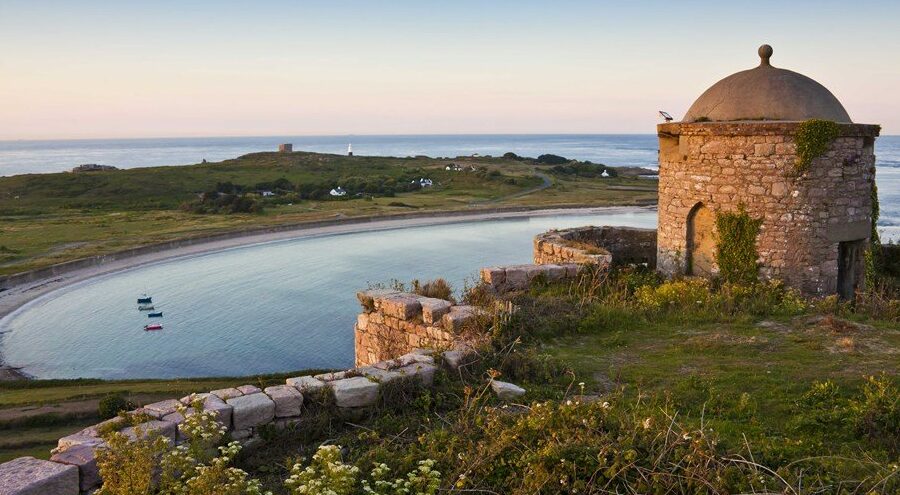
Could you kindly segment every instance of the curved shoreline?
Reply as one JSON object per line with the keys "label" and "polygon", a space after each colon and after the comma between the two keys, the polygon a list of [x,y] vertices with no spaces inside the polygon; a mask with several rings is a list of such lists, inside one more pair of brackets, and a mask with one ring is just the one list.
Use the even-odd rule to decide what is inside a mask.
{"label": "curved shoreline", "polygon": [[32,301],[60,289],[95,278],[145,265],[217,252],[234,248],[285,240],[343,234],[492,220],[561,215],[577,215],[601,213],[622,213],[655,211],[655,206],[622,206],[618,207],[595,207],[528,209],[499,209],[470,212],[427,212],[390,216],[349,218],[311,222],[230,232],[208,236],[183,239],[65,263],[0,279],[6,289],[0,293],[0,323]]}

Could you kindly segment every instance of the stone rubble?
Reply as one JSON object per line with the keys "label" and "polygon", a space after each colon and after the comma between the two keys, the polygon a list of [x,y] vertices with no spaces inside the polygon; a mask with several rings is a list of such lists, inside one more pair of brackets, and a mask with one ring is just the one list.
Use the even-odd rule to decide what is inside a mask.
{"label": "stone rubble", "polygon": [[500,400],[512,400],[525,394],[527,390],[512,383],[494,380],[491,380],[490,385],[492,390]]}
{"label": "stone rubble", "polygon": [[233,398],[226,401],[227,404],[233,408],[232,413],[233,429],[240,430],[248,429],[262,425],[272,421],[275,416],[275,402],[267,395],[261,392]]}
{"label": "stone rubble", "polygon": [[49,461],[40,460],[33,457],[20,457],[0,465],[0,495],[79,495],[79,467],[72,465]]}

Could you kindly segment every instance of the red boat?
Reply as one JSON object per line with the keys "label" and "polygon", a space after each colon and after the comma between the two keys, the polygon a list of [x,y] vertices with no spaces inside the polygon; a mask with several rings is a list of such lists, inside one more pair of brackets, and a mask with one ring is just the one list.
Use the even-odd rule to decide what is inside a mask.
{"label": "red boat", "polygon": [[164,327],[160,324],[149,324],[144,326],[144,331],[162,330],[163,328]]}

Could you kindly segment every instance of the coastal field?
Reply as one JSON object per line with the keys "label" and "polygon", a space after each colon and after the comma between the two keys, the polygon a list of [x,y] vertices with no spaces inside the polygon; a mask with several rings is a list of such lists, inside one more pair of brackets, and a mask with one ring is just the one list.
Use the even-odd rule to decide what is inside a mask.
{"label": "coastal field", "polygon": [[[460,157],[455,159],[356,157],[297,152],[288,154],[257,153],[221,162],[175,167],[157,167],[110,171],[24,175],[0,178],[0,275],[17,273],[75,259],[114,252],[143,245],[191,237],[201,237],[224,232],[315,221],[370,216],[387,216],[417,212],[474,211],[485,209],[654,204],[656,196],[656,182],[638,177],[639,169],[608,169],[615,177],[601,177],[596,172],[607,167],[568,168],[517,158]],[[212,195],[245,199],[241,204],[210,200]],[[330,197],[329,190],[341,186],[349,193],[344,197]],[[410,186],[411,182],[426,178],[434,182],[430,187]]]}

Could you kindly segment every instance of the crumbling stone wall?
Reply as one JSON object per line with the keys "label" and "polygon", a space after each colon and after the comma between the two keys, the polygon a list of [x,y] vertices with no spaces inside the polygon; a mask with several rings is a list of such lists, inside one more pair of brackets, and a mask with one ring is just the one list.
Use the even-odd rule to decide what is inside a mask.
{"label": "crumbling stone wall", "polygon": [[[214,412],[231,437],[248,447],[263,442],[260,432],[266,427],[285,428],[289,426],[300,428],[305,424],[306,410],[302,404],[315,394],[329,394],[333,396],[337,414],[377,405],[381,386],[398,379],[416,380],[422,387],[432,386],[435,373],[442,364],[452,369],[464,362],[468,354],[465,349],[440,353],[419,349],[392,359],[345,371],[288,378],[284,384],[260,389],[253,384],[190,395],[180,399],[171,399],[149,404],[128,413],[134,419],[144,417],[150,418],[138,426],[128,426],[124,417],[116,417],[59,439],[49,461],[23,456],[0,465],[0,493],[19,494],[75,495],[91,493],[102,484],[96,460],[96,452],[107,447],[101,432],[109,427],[117,428],[133,441],[153,431],[166,439],[171,448],[188,439],[181,429],[184,416],[177,410],[180,405],[187,406],[200,399],[204,411]],[[491,387],[509,385],[499,381]]]}
{"label": "crumbling stone wall", "polygon": [[355,326],[355,361],[357,366],[362,366],[398,356],[417,348],[445,349],[452,347],[461,339],[461,335],[478,313],[476,307],[456,304],[449,301],[391,290],[375,289],[356,294],[364,310],[358,317]]}
{"label": "crumbling stone wall", "polygon": [[874,138],[880,133],[877,125],[840,124],[840,133],[824,155],[814,160],[807,171],[799,175],[794,171],[797,160],[795,136],[800,122],[732,122],[728,123],[667,123],[658,125],[660,149],[658,247],[657,267],[663,273],[673,275],[687,273],[690,267],[689,215],[703,206],[715,212],[737,210],[742,204],[750,216],[763,220],[756,242],[761,277],[782,279],[789,285],[811,294],[830,294],[836,291],[838,272],[838,243],[846,241],[867,241],[870,235],[872,203],[871,192],[875,176]]}
{"label": "crumbling stone wall", "polygon": [[656,266],[656,231],[652,229],[604,226],[588,226],[561,230],[554,230],[535,236],[533,255],[535,264],[572,263],[606,266],[613,264],[646,264],[652,267]]}

